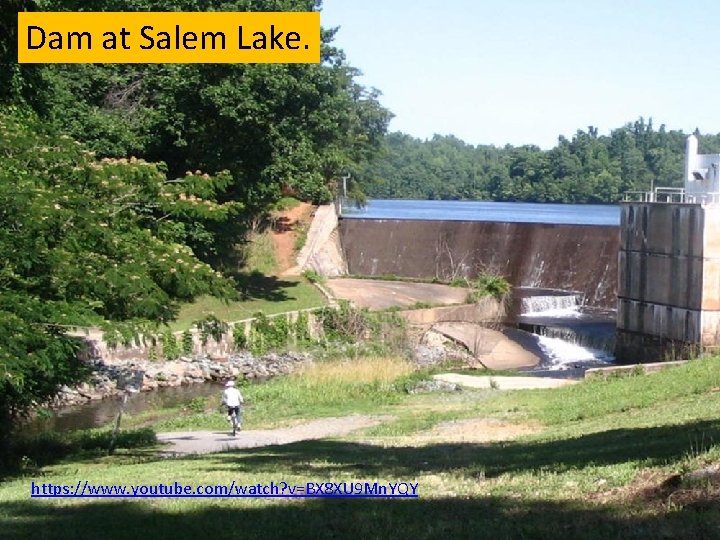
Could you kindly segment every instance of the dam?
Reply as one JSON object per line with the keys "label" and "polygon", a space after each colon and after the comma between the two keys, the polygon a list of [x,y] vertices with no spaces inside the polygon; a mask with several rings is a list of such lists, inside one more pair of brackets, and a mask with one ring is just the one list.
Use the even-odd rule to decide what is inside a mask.
{"label": "dam", "polygon": [[621,206],[621,224],[541,218],[543,207],[535,212],[520,212],[521,203],[516,203],[519,212],[504,219],[460,219],[447,213],[439,219],[428,219],[430,212],[417,212],[408,219],[397,219],[390,215],[381,215],[374,219],[347,216],[339,221],[339,242],[349,273],[370,276],[393,275],[447,281],[460,277],[471,278],[483,273],[502,275],[516,288],[553,289],[579,293],[584,306],[616,310],[617,343],[616,356],[619,361],[645,361],[663,358],[669,353],[687,356],[698,350],[717,349],[720,345],[720,187],[720,154],[698,154],[698,139],[691,135],[687,140],[683,188],[655,187],[650,191],[627,194]]}
{"label": "dam", "polygon": [[[458,220],[447,217],[452,214],[445,209],[445,219],[412,219],[366,218],[361,214],[341,216],[338,229],[340,243],[349,275],[377,276],[390,275],[446,281],[458,277],[472,278],[483,272],[504,276],[514,287],[558,289],[581,293],[583,305],[607,309],[616,309],[619,238],[619,224],[610,224],[618,207],[606,207],[604,216],[597,220],[605,224],[583,224],[589,213],[577,212],[583,205],[532,205],[556,207],[549,217],[566,223],[531,222],[537,213],[530,212],[520,203],[483,203],[505,205],[505,212],[513,221]],[[399,205],[406,201],[392,201]]]}

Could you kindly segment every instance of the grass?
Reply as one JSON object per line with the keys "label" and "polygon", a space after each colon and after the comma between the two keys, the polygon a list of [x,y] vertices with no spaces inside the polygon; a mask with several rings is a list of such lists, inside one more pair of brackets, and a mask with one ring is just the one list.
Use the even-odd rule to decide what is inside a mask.
{"label": "grass", "polygon": [[[712,476],[692,483],[681,474],[720,463],[720,358],[704,359],[658,373],[606,380],[596,379],[560,389],[505,392],[487,390],[408,395],[403,390],[404,381],[420,377],[396,357],[318,364],[303,373],[243,389],[251,402],[246,414],[257,428],[305,418],[361,412],[387,416],[383,423],[350,436],[170,460],[155,458],[140,449],[121,449],[115,457],[78,455],[0,483],[0,528],[2,539],[67,538],[204,537],[337,538],[342,536],[384,538],[407,536],[415,538],[716,538],[720,537],[720,481]],[[29,500],[30,482],[75,485],[78,480],[109,484],[172,483],[214,485],[284,482],[305,487],[308,482],[417,482],[420,498],[412,500],[332,499],[169,499],[88,501],[80,499]],[[443,425],[458,426],[463,419],[482,420],[477,426],[533,427],[518,437],[510,428],[506,438],[484,441],[482,430],[459,435],[443,430]],[[431,428],[441,435],[429,441],[422,433]]]}
{"label": "grass", "polygon": [[273,275],[277,269],[277,260],[275,252],[275,248],[270,230],[270,228],[262,232],[252,233],[248,236],[247,243],[243,249],[245,255],[244,268],[251,272],[256,272],[267,275]]}
{"label": "grass", "polygon": [[[262,384],[250,383],[242,385],[241,391],[247,403],[243,411],[244,423],[248,429],[274,427],[301,419],[375,412],[384,406],[398,403],[403,397],[403,381],[412,375],[412,368],[405,360],[395,357],[363,357],[351,361],[336,360],[317,363],[291,375],[274,379]],[[197,429],[225,429],[225,419],[217,413],[220,405],[219,399],[209,399],[204,412],[184,414],[176,408],[167,410],[162,413],[163,420],[155,426],[162,431]],[[144,418],[130,418],[128,425],[135,427],[145,425]],[[158,421],[157,412],[153,420]]]}
{"label": "grass", "polygon": [[230,322],[250,318],[260,310],[266,315],[322,306],[326,304],[326,300],[319,290],[305,279],[298,277],[287,277],[279,278],[255,274],[244,281],[240,289],[246,299],[227,302],[214,297],[199,297],[195,302],[184,305],[180,311],[177,319],[170,326],[171,330],[178,331],[190,328],[194,322],[208,315],[213,314],[222,320]]}
{"label": "grass", "polygon": [[[278,265],[271,229],[268,228],[261,232],[252,233],[241,249],[244,261],[242,272],[235,275],[240,299],[229,301],[209,296],[204,296],[182,306],[175,321],[169,325],[172,331],[181,331],[190,328],[195,321],[202,319],[209,315],[214,315],[227,323],[252,317],[258,312],[268,315],[290,311],[324,306],[327,302],[324,296],[312,283],[319,280],[317,275],[310,275],[305,279],[295,276],[277,277]],[[277,203],[277,211],[288,210],[301,202],[291,197],[286,197]],[[305,224],[296,235],[296,242],[304,244],[309,224]]]}

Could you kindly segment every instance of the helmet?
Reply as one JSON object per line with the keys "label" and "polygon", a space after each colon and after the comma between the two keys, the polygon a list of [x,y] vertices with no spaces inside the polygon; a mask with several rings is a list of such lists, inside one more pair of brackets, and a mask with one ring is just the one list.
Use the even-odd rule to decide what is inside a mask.
{"label": "helmet", "polygon": [[230,380],[232,381],[228,381],[225,386],[228,387],[234,387],[235,385],[234,381]]}

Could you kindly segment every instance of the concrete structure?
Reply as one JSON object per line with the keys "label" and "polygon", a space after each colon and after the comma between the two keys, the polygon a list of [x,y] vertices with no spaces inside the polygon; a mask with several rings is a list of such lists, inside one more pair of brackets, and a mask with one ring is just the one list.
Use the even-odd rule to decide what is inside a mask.
{"label": "concrete structure", "polygon": [[311,269],[326,277],[334,277],[348,274],[347,266],[343,257],[337,230],[338,226],[338,214],[335,204],[320,205],[316,210],[303,247],[297,257],[297,266],[300,272]]}
{"label": "concrete structure", "polygon": [[369,276],[395,275],[407,277],[447,280],[457,277],[473,278],[483,271],[504,276],[515,287],[526,287],[568,290],[581,292],[586,305],[611,309],[615,307],[617,295],[617,259],[619,236],[617,226],[429,220],[365,219],[340,219],[340,240],[350,274]]}
{"label": "concrete structure", "polygon": [[688,137],[684,188],[658,188],[645,196],[641,202],[625,202],[621,204],[621,237],[620,242],[617,325],[618,333],[616,356],[619,361],[630,362],[658,359],[670,349],[683,356],[688,348],[705,348],[720,345],[720,205],[717,200],[720,189],[720,155],[697,155],[697,138]]}
{"label": "concrete structure", "polygon": [[718,195],[720,195],[720,154],[698,154],[698,142],[697,137],[690,135],[686,143],[686,149],[684,189],[687,202],[710,203],[719,203]]}

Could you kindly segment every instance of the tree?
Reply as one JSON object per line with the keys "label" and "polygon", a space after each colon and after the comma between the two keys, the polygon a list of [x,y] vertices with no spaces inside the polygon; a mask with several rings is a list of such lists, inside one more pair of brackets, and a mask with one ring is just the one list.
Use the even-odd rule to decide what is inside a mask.
{"label": "tree", "polygon": [[[84,374],[76,355],[80,343],[67,332],[74,326],[98,325],[114,332],[133,331],[169,321],[176,315],[178,300],[190,300],[201,294],[229,295],[230,284],[206,264],[199,261],[188,246],[173,240],[166,228],[176,216],[193,215],[221,219],[232,211],[232,207],[198,197],[198,193],[211,193],[213,178],[193,175],[180,181],[168,181],[160,166],[136,159],[96,159],[92,153],[68,137],[49,131],[34,114],[18,107],[0,107],[0,440],[5,440],[13,417],[32,404],[46,400],[56,392],[59,385],[75,382]],[[155,218],[156,212],[164,212],[165,219]]]}
{"label": "tree", "polygon": [[[234,222],[238,227],[215,228],[211,233],[224,252],[279,198],[283,192],[317,202],[329,202],[337,177],[352,170],[378,148],[391,114],[378,104],[378,91],[365,89],[354,81],[359,72],[347,64],[343,53],[331,45],[335,31],[322,30],[322,64],[50,65],[44,72],[49,85],[56,90],[50,102],[49,118],[60,128],[84,142],[100,156],[126,156],[131,154],[166,163],[171,178],[197,168],[210,172],[228,171],[231,179],[221,196],[221,200],[242,202],[243,211]],[[321,4],[312,0],[196,0],[132,1],[102,0],[89,4],[68,0],[42,0],[41,7],[54,10],[138,10],[311,11]]]}

